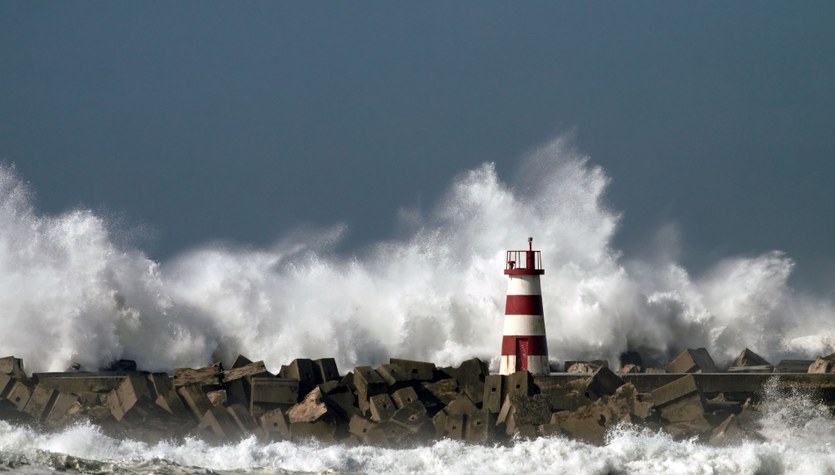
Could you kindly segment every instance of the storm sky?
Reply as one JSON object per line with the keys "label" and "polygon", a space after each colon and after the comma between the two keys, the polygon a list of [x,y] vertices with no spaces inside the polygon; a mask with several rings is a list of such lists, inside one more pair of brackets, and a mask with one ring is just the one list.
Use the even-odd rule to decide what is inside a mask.
{"label": "storm sky", "polygon": [[347,253],[398,234],[398,211],[431,209],[458,174],[493,161],[500,176],[513,177],[524,154],[563,134],[611,178],[606,205],[622,215],[615,245],[630,257],[651,251],[660,241],[678,241],[678,259],[694,272],[727,256],[782,250],[797,262],[793,283],[800,287],[832,295],[835,280],[835,2],[224,2],[86,1],[42,2],[1,0],[0,5],[0,161],[12,165],[36,194],[36,206],[47,214],[82,207],[107,215],[116,231],[161,261],[203,243],[218,241],[237,246],[265,246],[287,234],[344,223],[349,231],[339,250]]}

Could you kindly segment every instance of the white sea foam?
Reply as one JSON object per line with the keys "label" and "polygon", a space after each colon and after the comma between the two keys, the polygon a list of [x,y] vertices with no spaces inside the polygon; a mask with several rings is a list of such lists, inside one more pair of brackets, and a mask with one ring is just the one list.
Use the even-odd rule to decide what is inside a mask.
{"label": "white sea foam", "polygon": [[758,256],[735,257],[719,262],[702,275],[692,276],[675,261],[675,233],[669,226],[659,233],[663,245],[643,259],[624,257],[611,245],[621,216],[603,203],[609,177],[573,148],[567,138],[558,138],[520,161],[518,178],[510,182],[501,179],[490,162],[457,177],[433,209],[403,211],[405,238],[371,244],[365,252],[347,256],[332,251],[346,229],[341,224],[319,232],[291,233],[265,248],[241,248],[205,245],[158,264],[139,250],[115,243],[106,220],[89,210],[77,209],[52,217],[38,212],[27,188],[10,167],[0,167],[0,308],[5,326],[0,335],[0,351],[24,358],[28,370],[62,370],[75,361],[90,369],[119,357],[136,359],[142,368],[154,370],[203,365],[218,357],[228,363],[238,353],[261,359],[274,371],[293,358],[334,356],[343,370],[358,364],[377,364],[392,356],[432,360],[447,365],[475,356],[490,359],[496,367],[504,301],[504,250],[523,247],[529,234],[542,251],[546,272],[542,284],[551,357],[558,360],[605,356],[616,364],[619,353],[633,347],[662,360],[683,347],[707,347],[720,362],[726,362],[746,346],[770,359],[830,353],[835,349],[835,336],[829,324],[835,316],[833,303],[792,289],[786,284],[794,263],[778,250]]}
{"label": "white sea foam", "polygon": [[639,474],[835,474],[835,423],[827,408],[816,404],[812,397],[794,392],[779,392],[775,385],[768,391],[759,422],[764,441],[750,440],[722,447],[713,447],[690,440],[677,441],[662,433],[626,426],[619,427],[609,433],[605,445],[598,447],[560,437],[548,437],[531,440],[517,440],[505,445],[483,446],[467,444],[446,439],[427,446],[400,449],[284,442],[263,443],[251,438],[213,448],[198,439],[150,444],[129,440],[116,440],[103,435],[94,425],[80,424],[57,433],[44,433],[0,421],[0,466],[21,473],[41,473],[68,468],[83,473],[215,473],[356,472],[388,474],[409,473],[485,473],[506,474],[529,473]]}

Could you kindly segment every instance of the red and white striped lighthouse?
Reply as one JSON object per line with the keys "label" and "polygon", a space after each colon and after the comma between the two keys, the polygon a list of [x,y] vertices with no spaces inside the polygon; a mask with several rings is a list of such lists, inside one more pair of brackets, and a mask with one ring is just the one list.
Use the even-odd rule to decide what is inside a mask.
{"label": "red and white striped lighthouse", "polygon": [[506,375],[525,369],[533,374],[550,374],[540,281],[540,275],[545,274],[541,262],[541,252],[532,250],[532,238],[528,238],[529,250],[515,250],[507,251],[506,268],[504,272],[509,277],[503,333],[500,374]]}

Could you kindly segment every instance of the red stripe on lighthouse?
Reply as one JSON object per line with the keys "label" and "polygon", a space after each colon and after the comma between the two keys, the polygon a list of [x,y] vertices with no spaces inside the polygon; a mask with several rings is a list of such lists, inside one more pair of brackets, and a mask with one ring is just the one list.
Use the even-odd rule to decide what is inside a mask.
{"label": "red stripe on lighthouse", "polygon": [[543,315],[543,305],[541,295],[507,295],[506,300],[506,315]]}
{"label": "red stripe on lighthouse", "polygon": [[504,335],[502,342],[502,355],[512,355],[516,354],[517,344],[517,340],[528,340],[528,355],[548,355],[546,335],[529,335],[531,336]]}

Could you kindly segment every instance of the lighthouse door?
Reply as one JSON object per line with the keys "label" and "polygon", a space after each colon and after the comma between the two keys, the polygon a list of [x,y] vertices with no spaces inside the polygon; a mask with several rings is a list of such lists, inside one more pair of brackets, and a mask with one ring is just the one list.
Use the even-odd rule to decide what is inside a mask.
{"label": "lighthouse door", "polygon": [[529,341],[527,338],[516,338],[516,371],[523,370],[528,370]]}

